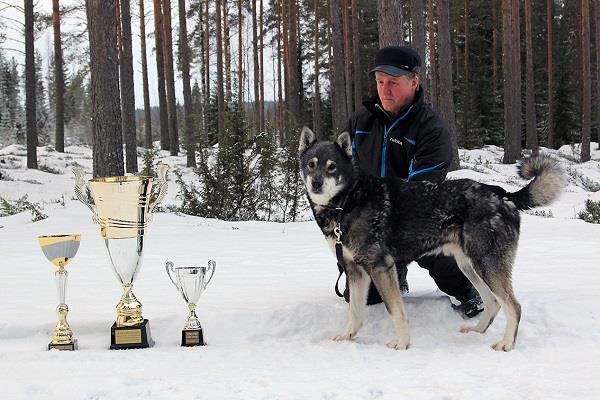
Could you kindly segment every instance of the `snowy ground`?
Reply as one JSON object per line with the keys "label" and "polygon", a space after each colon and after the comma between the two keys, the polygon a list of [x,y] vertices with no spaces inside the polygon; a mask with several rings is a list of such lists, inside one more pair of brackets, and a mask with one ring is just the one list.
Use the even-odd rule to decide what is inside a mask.
{"label": "snowy ground", "polygon": [[[392,351],[383,344],[393,337],[393,328],[382,305],[369,307],[365,326],[354,342],[329,342],[328,337],[340,331],[346,321],[347,305],[332,293],[337,271],[333,258],[313,221],[282,224],[262,222],[226,222],[173,214],[157,214],[148,232],[143,266],[135,284],[135,293],[144,305],[144,316],[150,320],[155,347],[143,350],[109,351],[110,327],[115,318],[114,307],[120,296],[120,286],[110,270],[103,242],[87,208],[73,199],[71,165],[76,162],[91,170],[91,152],[86,147],[68,147],[65,155],[39,149],[40,163],[62,171],[59,175],[25,169],[24,148],[13,145],[0,150],[0,172],[14,180],[0,180],[0,197],[14,200],[27,193],[29,201],[44,203],[45,220],[32,224],[29,212],[0,218],[0,249],[3,277],[0,287],[0,386],[2,399],[121,399],[125,398],[276,399],[600,399],[600,277],[599,267],[600,227],[575,218],[587,198],[600,201],[600,193],[585,190],[600,184],[600,152],[593,142],[593,160],[584,164],[572,164],[572,148],[562,148],[560,157],[571,181],[564,196],[554,205],[543,210],[553,218],[523,214],[521,242],[514,270],[514,288],[524,310],[516,350],[508,353],[493,352],[488,346],[502,335],[505,319],[501,314],[485,335],[458,333],[458,327],[466,322],[449,307],[449,301],[436,288],[426,272],[415,265],[409,266],[410,295],[405,299],[411,327],[411,347],[406,351]],[[75,352],[46,351],[56,322],[54,268],[41,253],[36,238],[39,234],[82,233],[79,255],[66,267],[70,274],[67,290],[68,319],[81,348]],[[164,272],[164,261],[171,260],[178,264],[205,264],[210,257],[217,261],[216,275],[201,299],[198,312],[209,346],[198,348],[180,348],[180,334],[188,309]],[[480,150],[460,151],[465,169],[452,173],[451,177],[467,177],[515,189],[524,183],[516,177],[516,167],[499,164],[503,151],[493,146]],[[163,161],[182,168],[186,157],[173,158],[161,153]],[[165,204],[176,204],[174,183]]]}

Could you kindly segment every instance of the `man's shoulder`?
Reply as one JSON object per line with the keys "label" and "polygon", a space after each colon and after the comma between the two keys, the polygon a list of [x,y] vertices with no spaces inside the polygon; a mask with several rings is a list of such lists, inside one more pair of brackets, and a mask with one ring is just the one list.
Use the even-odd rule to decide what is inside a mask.
{"label": "man's shoulder", "polygon": [[361,105],[360,108],[353,113],[351,114],[350,119],[351,121],[355,121],[367,119],[373,117],[373,113],[364,105]]}
{"label": "man's shoulder", "polygon": [[[356,111],[352,114],[349,119],[350,123],[350,127],[353,131],[360,130],[370,129],[376,119],[375,115],[368,108],[363,105]],[[350,132],[353,134],[356,132]]]}
{"label": "man's shoulder", "polygon": [[417,118],[417,122],[420,128],[417,133],[420,134],[428,134],[434,131],[444,131],[444,133],[448,133],[448,127],[446,123],[439,113],[434,107],[427,103],[424,103],[420,109]]}

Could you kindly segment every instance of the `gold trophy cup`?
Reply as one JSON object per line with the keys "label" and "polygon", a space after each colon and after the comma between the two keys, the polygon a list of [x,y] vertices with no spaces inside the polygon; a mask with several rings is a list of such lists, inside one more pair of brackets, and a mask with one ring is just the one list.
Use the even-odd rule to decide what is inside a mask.
{"label": "gold trophy cup", "polygon": [[[132,286],[142,261],[145,229],[152,219],[154,207],[165,197],[167,190],[166,176],[169,168],[166,164],[158,164],[158,176],[159,192],[155,202],[150,200],[154,178],[146,176],[121,176],[92,179],[85,181],[83,170],[78,167],[73,169],[76,178],[75,185],[75,193],[79,200],[91,209],[94,221],[100,225],[100,231],[105,243],[113,270],[123,287],[123,294],[117,306],[117,318],[111,329],[111,349],[147,348],[154,344],[150,332],[149,321],[142,316],[142,305],[132,292]],[[89,201],[85,190],[86,186],[90,189],[94,202]]]}
{"label": "gold trophy cup", "polygon": [[66,285],[68,273],[64,267],[76,254],[78,250],[80,242],[80,234],[72,234],[70,235],[57,235],[39,236],[38,240],[42,250],[47,259],[59,268],[55,273],[59,303],[56,309],[58,316],[58,322],[55,329],[52,340],[48,346],[49,350],[54,348],[60,350],[77,350],[77,339],[73,339],[73,333],[66,319],[69,309],[65,302]]}

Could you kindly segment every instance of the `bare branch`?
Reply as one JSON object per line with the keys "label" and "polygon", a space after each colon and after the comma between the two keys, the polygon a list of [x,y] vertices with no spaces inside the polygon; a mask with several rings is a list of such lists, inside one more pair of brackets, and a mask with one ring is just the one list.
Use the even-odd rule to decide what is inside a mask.
{"label": "bare branch", "polygon": [[0,5],[5,5],[7,9],[8,8],[12,8],[15,9],[20,12],[24,13],[24,8],[8,2],[1,0],[0,1]]}
{"label": "bare branch", "polygon": [[25,52],[22,50],[14,48],[6,47],[0,47],[0,50],[7,51],[12,51],[22,54],[20,55],[25,55]]}

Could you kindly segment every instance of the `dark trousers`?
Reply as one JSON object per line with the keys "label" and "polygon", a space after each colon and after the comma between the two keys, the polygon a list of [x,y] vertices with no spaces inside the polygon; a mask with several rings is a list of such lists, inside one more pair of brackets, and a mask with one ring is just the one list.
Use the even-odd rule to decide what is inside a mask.
{"label": "dark trousers", "polygon": [[[469,297],[472,287],[470,282],[459,269],[453,256],[434,255],[436,256],[424,256],[416,261],[420,267],[427,269],[430,275],[433,279],[440,290],[449,295],[455,297],[461,302]],[[381,303],[382,300],[376,288],[371,281],[368,295],[367,304],[374,304]],[[406,267],[397,267],[398,280],[401,284],[406,278]],[[349,293],[348,284],[346,281],[346,289],[343,294],[346,301],[349,302]]]}

